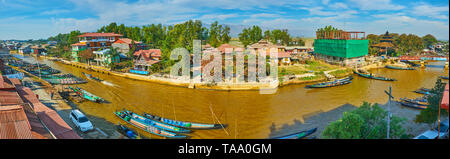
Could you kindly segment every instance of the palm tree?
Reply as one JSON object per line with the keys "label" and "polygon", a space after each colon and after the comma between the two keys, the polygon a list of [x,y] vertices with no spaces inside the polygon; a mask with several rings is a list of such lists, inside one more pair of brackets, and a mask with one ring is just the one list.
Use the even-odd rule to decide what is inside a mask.
{"label": "palm tree", "polygon": [[116,62],[119,63],[117,62],[121,62],[119,61],[116,61],[116,56],[117,57],[119,57],[119,60],[120,60],[120,54],[117,50],[117,48],[111,47],[110,49],[110,53],[111,63],[110,61],[109,65],[111,69],[115,69],[116,67]]}

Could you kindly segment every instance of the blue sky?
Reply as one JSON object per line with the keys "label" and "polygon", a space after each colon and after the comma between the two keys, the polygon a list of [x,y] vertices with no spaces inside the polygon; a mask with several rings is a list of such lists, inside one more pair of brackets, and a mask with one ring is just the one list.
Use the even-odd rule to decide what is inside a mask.
{"label": "blue sky", "polygon": [[364,31],[368,34],[382,34],[387,30],[398,33],[412,33],[420,36],[431,34],[442,40],[449,40],[449,0],[441,0],[414,1],[406,0],[266,0],[223,0],[219,1],[207,0],[128,0],[124,1],[112,0],[0,0],[0,39],[32,39],[47,38],[62,33],[66,33],[72,30],[79,30],[83,32],[91,32],[112,22],[122,23],[128,26],[138,26],[155,23],[169,24],[176,24],[191,19],[202,20],[206,25],[216,20],[220,23],[230,25],[232,29],[232,35],[236,36],[244,26],[258,25],[266,29],[288,29],[293,36],[310,37],[315,36],[315,30],[326,25],[332,25],[348,31]]}

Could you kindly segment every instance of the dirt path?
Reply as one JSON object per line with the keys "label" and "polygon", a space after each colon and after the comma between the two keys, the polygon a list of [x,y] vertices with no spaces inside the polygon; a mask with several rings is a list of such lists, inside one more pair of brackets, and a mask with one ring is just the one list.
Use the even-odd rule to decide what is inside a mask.
{"label": "dirt path", "polygon": [[39,100],[45,105],[50,108],[56,111],[61,118],[73,129],[77,132],[78,135],[84,139],[115,139],[120,138],[121,135],[115,130],[114,124],[110,123],[103,119],[92,116],[87,115],[88,119],[93,123],[95,130],[84,133],[79,130],[69,118],[69,115],[72,109],[76,109],[77,108],[76,104],[75,104],[70,101],[65,100],[60,97],[57,100],[56,96],[60,96],[56,94],[52,100],[50,96],[49,90],[57,90],[55,89],[50,89],[46,86],[40,82],[34,79],[29,77],[25,77],[24,80],[29,81],[33,81],[32,91],[39,96]]}

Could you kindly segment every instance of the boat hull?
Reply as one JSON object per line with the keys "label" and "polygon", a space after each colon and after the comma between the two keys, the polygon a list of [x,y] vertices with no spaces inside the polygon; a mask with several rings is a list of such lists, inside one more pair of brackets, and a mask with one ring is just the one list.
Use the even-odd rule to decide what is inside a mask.
{"label": "boat hull", "polygon": [[[129,124],[134,126],[147,132],[158,136],[169,138],[175,138],[182,139],[187,137],[188,136],[180,135],[179,135],[175,133],[165,131],[149,125],[147,125],[137,120],[133,119],[129,119],[129,121],[128,121],[121,116],[121,113],[125,113],[123,112],[114,112],[115,115],[121,119]],[[131,122],[132,121],[134,122]]]}
{"label": "boat hull", "polygon": [[190,122],[178,121],[164,118],[146,113],[144,113],[143,116],[148,119],[158,121],[171,125],[183,128],[194,129],[218,129],[226,127],[226,125],[220,124],[210,124],[198,123]]}

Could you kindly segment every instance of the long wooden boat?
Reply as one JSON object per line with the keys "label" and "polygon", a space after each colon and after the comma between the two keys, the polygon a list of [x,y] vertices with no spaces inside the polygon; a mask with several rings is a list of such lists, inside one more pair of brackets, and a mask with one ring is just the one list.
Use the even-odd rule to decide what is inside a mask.
{"label": "long wooden boat", "polygon": [[167,124],[157,121],[149,119],[146,118],[130,111],[124,109],[123,113],[124,112],[128,114],[128,115],[134,119],[137,119],[145,123],[146,124],[151,125],[160,129],[169,131],[177,133],[188,133],[192,132],[190,130],[181,128]]}
{"label": "long wooden boat", "polygon": [[126,126],[119,123],[116,127],[117,131],[126,137],[130,139],[139,139],[140,137],[136,132],[136,131]]}
{"label": "long wooden boat", "polygon": [[146,113],[142,113],[145,118],[153,120],[158,121],[175,126],[184,128],[195,129],[217,129],[226,127],[226,125],[224,124],[209,124],[201,123],[189,122],[173,120],[169,119]]}
{"label": "long wooden boat", "polygon": [[414,91],[412,91],[416,93],[428,95],[431,94],[431,89],[425,88],[421,88],[419,89]]}
{"label": "long wooden boat", "polygon": [[351,76],[349,76],[349,77],[341,79],[339,79],[329,82],[325,82],[312,85],[308,85],[305,87],[310,88],[323,88],[332,87],[348,84],[352,82],[353,77]]}
{"label": "long wooden boat", "polygon": [[41,78],[52,84],[63,84],[67,85],[74,84],[78,84],[87,83],[87,81],[86,81],[81,78],[75,76],[71,74],[64,74],[62,75],[51,75],[41,76]]}
{"label": "long wooden boat", "polygon": [[426,99],[414,99],[400,98],[400,102],[401,101],[410,103],[424,106],[428,106],[428,103]]}
{"label": "long wooden boat", "polygon": [[312,129],[295,133],[292,134],[279,137],[273,138],[271,139],[302,139],[312,134],[317,131],[317,128],[312,128]]}
{"label": "long wooden boat", "polygon": [[387,81],[396,81],[396,79],[383,77],[378,77],[371,74],[364,74],[357,71],[355,71],[353,72],[359,75],[359,76],[371,79],[373,79]]}
{"label": "long wooden boat", "polygon": [[91,75],[84,72],[81,73],[89,80],[91,80]]}
{"label": "long wooden boat", "polygon": [[425,109],[428,107],[426,106],[420,105],[408,102],[402,101],[397,101],[403,106],[404,106],[416,109]]}
{"label": "long wooden boat", "polygon": [[440,76],[441,79],[444,79],[449,80],[449,76]]}
{"label": "long wooden boat", "polygon": [[183,139],[181,138],[185,138],[188,136],[180,135],[179,135],[175,133],[163,130],[160,129],[154,126],[146,124],[142,121],[138,119],[134,119],[131,117],[127,115],[128,114],[122,111],[117,111],[113,113],[115,114],[115,115],[126,122],[132,125],[149,133],[160,136],[168,138],[178,138]]}
{"label": "long wooden boat", "polygon": [[408,68],[410,67],[403,68],[405,67],[400,67],[388,65],[387,65],[384,67],[391,69],[406,70],[416,70],[413,68]]}
{"label": "long wooden boat", "polygon": [[99,103],[104,102],[106,101],[102,98],[92,94],[93,93],[88,92],[81,88],[77,87],[70,87],[69,85],[69,89],[70,89],[76,93],[83,98],[87,99],[91,101]]}
{"label": "long wooden boat", "polygon": [[92,74],[88,74],[84,72],[81,73],[85,76],[87,77],[85,78],[88,78],[90,80],[95,80],[99,82],[104,81],[96,77],[92,76]]}

